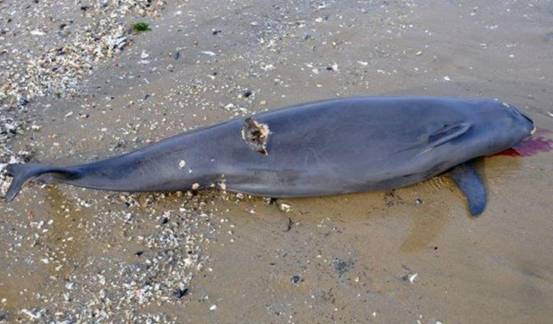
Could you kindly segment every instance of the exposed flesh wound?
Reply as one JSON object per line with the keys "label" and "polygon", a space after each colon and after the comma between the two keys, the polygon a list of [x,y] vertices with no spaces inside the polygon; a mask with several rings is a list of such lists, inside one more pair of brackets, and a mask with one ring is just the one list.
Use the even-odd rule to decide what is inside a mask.
{"label": "exposed flesh wound", "polygon": [[241,130],[242,139],[254,150],[264,155],[268,155],[267,145],[268,139],[270,132],[268,125],[257,121],[253,117],[249,117],[245,119],[245,120]]}

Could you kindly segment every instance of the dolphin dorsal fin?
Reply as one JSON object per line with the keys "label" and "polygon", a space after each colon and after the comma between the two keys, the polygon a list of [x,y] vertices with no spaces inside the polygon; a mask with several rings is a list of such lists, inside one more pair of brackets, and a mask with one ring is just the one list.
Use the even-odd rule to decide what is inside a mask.
{"label": "dolphin dorsal fin", "polygon": [[472,216],[479,216],[485,209],[487,201],[487,194],[486,189],[481,179],[472,162],[467,162],[452,169],[449,173],[450,176],[465,196],[468,202],[468,206]]}

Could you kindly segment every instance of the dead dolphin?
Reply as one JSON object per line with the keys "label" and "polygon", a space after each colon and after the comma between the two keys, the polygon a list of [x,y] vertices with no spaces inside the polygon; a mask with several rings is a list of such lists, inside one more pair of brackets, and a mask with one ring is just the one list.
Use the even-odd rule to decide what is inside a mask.
{"label": "dead dolphin", "polygon": [[12,201],[27,180],[38,176],[45,181],[103,190],[138,192],[188,190],[218,184],[228,190],[262,196],[281,197],[321,196],[373,190],[384,190],[411,185],[448,171],[467,198],[470,211],[474,216],[480,214],[486,206],[486,191],[480,177],[470,163],[474,158],[494,154],[510,148],[529,136],[534,128],[533,122],[514,107],[496,100],[419,97],[352,97],[313,102],[259,114],[246,119],[235,119],[213,126],[184,133],[132,152],[104,160],[80,165],[61,167],[38,164],[9,164],[6,171],[14,178],[5,199]]}

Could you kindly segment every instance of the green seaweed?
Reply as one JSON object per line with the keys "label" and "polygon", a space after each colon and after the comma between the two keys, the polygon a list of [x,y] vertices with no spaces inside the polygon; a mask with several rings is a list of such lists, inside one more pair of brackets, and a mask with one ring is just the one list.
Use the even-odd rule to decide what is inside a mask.
{"label": "green seaweed", "polygon": [[132,25],[133,32],[134,31],[138,33],[148,31],[152,30],[151,29],[148,23],[144,22],[137,22]]}

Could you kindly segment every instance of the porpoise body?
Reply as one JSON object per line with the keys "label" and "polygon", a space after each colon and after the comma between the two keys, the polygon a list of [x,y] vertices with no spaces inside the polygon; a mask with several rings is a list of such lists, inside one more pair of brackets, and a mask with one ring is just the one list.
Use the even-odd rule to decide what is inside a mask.
{"label": "porpoise body", "polygon": [[290,197],[321,196],[373,190],[386,190],[411,185],[448,171],[468,199],[470,212],[474,215],[480,214],[486,206],[486,191],[478,174],[469,163],[476,158],[494,154],[510,148],[529,136],[534,128],[533,122],[516,108],[496,100],[423,97],[352,97],[313,102],[257,114],[251,119],[238,118],[213,126],[187,132],[123,155],[91,163],[62,167],[37,164],[9,164],[7,170],[14,179],[5,198],[12,201],[28,179],[39,177],[43,180],[102,190],[134,192],[175,191],[202,188],[217,184],[231,191],[271,197]]}

